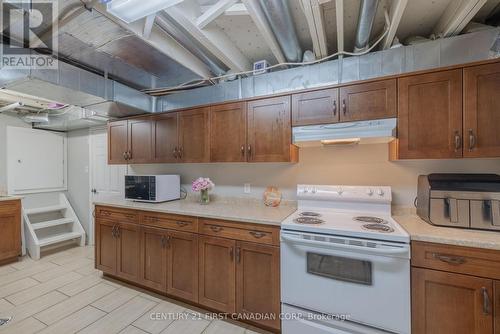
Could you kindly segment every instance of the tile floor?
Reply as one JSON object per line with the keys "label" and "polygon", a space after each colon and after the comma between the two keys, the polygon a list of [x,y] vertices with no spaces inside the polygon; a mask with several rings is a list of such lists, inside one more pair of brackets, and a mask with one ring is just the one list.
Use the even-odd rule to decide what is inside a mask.
{"label": "tile floor", "polygon": [[[95,270],[93,261],[94,251],[93,247],[77,247],[44,256],[37,262],[25,256],[22,261],[0,267],[0,318],[13,317],[8,324],[0,327],[0,333],[26,334],[31,333],[56,334],[83,333],[110,334],[115,333],[138,334],[150,333],[179,334],[183,333],[196,334],[245,334],[266,333],[248,326],[244,327],[232,322],[208,319],[199,313],[204,311],[188,305],[103,277],[101,272]],[[151,320],[157,316],[159,320]]]}

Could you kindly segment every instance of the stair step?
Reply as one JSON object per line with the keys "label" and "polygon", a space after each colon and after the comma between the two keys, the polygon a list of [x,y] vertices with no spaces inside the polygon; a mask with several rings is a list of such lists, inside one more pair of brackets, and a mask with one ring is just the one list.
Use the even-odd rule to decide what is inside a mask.
{"label": "stair step", "polygon": [[74,219],[70,218],[61,218],[63,219],[51,220],[37,223],[33,223],[31,224],[34,230],[36,230],[51,227],[62,225],[72,223],[74,222]]}
{"label": "stair step", "polygon": [[35,208],[29,209],[25,209],[25,213],[28,215],[38,214],[43,213],[53,212],[60,211],[67,209],[68,208],[64,205],[60,204],[58,205],[50,206]]}
{"label": "stair step", "polygon": [[82,237],[81,233],[77,232],[70,232],[68,233],[60,234],[44,238],[40,238],[39,241],[39,246],[41,247],[50,245],[64,241],[65,241]]}

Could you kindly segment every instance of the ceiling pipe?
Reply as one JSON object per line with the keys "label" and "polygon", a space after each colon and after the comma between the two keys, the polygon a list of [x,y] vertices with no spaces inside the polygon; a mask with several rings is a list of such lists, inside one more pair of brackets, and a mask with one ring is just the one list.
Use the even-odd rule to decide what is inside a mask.
{"label": "ceiling pipe", "polygon": [[285,57],[288,62],[302,62],[302,50],[297,35],[289,7],[288,0],[259,0],[260,5],[265,16]]}
{"label": "ceiling pipe", "polygon": [[354,52],[361,52],[365,51],[368,47],[369,41],[375,18],[379,1],[380,0],[362,0],[361,2],[356,35],[355,43]]}
{"label": "ceiling pipe", "polygon": [[226,73],[228,69],[222,64],[213,60],[214,56],[209,56],[206,51],[189,37],[189,33],[181,26],[174,20],[169,17],[167,13],[161,13],[156,16],[156,24],[187,50],[197,57],[210,68],[210,71],[218,76],[222,75]]}

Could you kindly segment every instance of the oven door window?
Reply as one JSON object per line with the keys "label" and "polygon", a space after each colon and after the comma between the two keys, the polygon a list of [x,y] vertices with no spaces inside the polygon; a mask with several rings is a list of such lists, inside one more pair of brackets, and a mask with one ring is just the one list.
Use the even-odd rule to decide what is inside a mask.
{"label": "oven door window", "polygon": [[326,255],[308,252],[307,255],[307,272],[310,274],[321,276],[332,279],[366,285],[372,285],[372,262],[361,260],[342,257],[330,255]]}

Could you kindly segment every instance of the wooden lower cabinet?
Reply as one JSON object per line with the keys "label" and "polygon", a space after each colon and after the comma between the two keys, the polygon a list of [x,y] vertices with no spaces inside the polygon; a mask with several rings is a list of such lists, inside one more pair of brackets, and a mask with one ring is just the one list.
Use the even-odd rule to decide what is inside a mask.
{"label": "wooden lower cabinet", "polygon": [[[280,253],[277,238],[279,227],[261,226],[234,222],[234,226],[240,232],[223,234],[219,237],[208,234],[211,230],[210,220],[202,221],[198,225],[198,218],[104,207],[98,206],[96,210],[95,231],[95,266],[104,273],[165,295],[195,304],[217,312],[236,314],[263,328],[274,331],[280,331],[280,271],[279,267]],[[230,221],[217,222],[225,230],[230,228]],[[262,320],[250,321],[263,315]],[[175,221],[183,224],[171,224]]]}
{"label": "wooden lower cabinet", "polygon": [[17,260],[17,257],[21,255],[21,204],[19,200],[0,201],[0,264],[11,262]]}
{"label": "wooden lower cabinet", "polygon": [[246,242],[238,242],[236,250],[236,313],[252,316],[264,316],[263,319],[258,321],[261,325],[274,329],[280,329],[280,321],[279,317],[280,311],[280,256],[279,247],[258,244]]}
{"label": "wooden lower cabinet", "polygon": [[235,287],[236,269],[234,258],[235,255],[236,241],[228,239],[202,236],[199,240],[199,303],[210,308],[223,312],[231,313],[235,313],[236,293]]}
{"label": "wooden lower cabinet", "polygon": [[117,248],[117,256],[116,275],[130,281],[135,282],[139,281],[140,247],[140,225],[133,223],[118,223],[116,228]]}
{"label": "wooden lower cabinet", "polygon": [[194,302],[198,302],[198,235],[191,233],[168,231],[168,237],[167,284],[167,294]]}
{"label": "wooden lower cabinet", "polygon": [[159,291],[166,291],[167,287],[167,265],[168,267],[167,240],[168,236],[166,231],[163,229],[147,227],[142,227],[140,232],[141,236],[140,270],[140,281],[142,285],[146,286]]}
{"label": "wooden lower cabinet", "polygon": [[495,281],[494,284],[494,333],[496,334],[500,334],[500,281]]}

